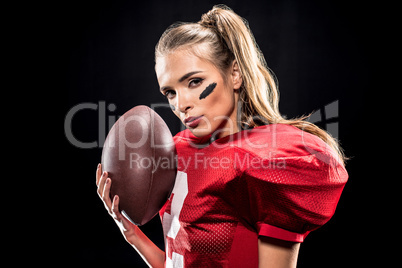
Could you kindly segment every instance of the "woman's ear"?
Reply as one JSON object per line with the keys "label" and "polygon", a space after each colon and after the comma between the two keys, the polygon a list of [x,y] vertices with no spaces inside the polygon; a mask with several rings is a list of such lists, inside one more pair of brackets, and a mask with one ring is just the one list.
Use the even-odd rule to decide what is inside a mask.
{"label": "woman's ear", "polygon": [[243,81],[242,77],[238,64],[236,60],[234,60],[232,64],[231,72],[233,85],[233,88],[236,90],[240,89],[240,88],[242,85]]}

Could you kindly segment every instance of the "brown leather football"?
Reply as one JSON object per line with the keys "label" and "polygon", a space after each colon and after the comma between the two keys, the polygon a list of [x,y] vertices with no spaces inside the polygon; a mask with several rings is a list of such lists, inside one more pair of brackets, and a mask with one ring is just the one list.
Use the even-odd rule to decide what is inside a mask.
{"label": "brown leather football", "polygon": [[111,129],[105,141],[102,153],[102,164],[103,170],[107,171],[112,181],[111,190],[111,199],[115,195],[119,195],[119,208],[122,214],[127,217],[130,221],[137,225],[143,225],[153,218],[165,203],[169,197],[174,185],[177,170],[176,165],[177,159],[175,147],[171,132],[161,117],[154,111],[146,106],[136,106],[121,116]]}

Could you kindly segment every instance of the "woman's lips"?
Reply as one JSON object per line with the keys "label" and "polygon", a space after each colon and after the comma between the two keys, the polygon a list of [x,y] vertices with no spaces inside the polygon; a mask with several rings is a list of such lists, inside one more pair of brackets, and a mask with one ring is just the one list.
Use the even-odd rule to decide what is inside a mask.
{"label": "woman's lips", "polygon": [[187,127],[194,128],[199,124],[202,119],[203,115],[196,117],[190,117],[185,119],[184,122]]}

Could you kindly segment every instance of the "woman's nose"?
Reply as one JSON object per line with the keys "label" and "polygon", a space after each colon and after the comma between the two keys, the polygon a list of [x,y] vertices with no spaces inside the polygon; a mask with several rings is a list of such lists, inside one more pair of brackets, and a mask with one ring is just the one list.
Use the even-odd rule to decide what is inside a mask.
{"label": "woman's nose", "polygon": [[193,106],[193,102],[192,102],[190,94],[182,93],[183,94],[178,94],[178,101],[177,106],[180,112],[185,113],[189,111]]}

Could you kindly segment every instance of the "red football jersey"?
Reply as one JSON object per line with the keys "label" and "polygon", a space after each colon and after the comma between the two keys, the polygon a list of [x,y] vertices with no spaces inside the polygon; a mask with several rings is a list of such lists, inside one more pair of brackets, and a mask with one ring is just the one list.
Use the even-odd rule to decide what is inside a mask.
{"label": "red football jersey", "polygon": [[178,172],[174,188],[168,201],[160,212],[165,237],[166,267],[258,267],[258,235],[266,236],[289,241],[302,242],[309,232],[323,225],[332,217],[344,186],[348,177],[346,170],[335,152],[324,142],[316,136],[289,125],[273,124],[242,131],[217,140],[209,144],[210,137],[197,138],[188,130],[183,131],[174,136],[178,157]]}

